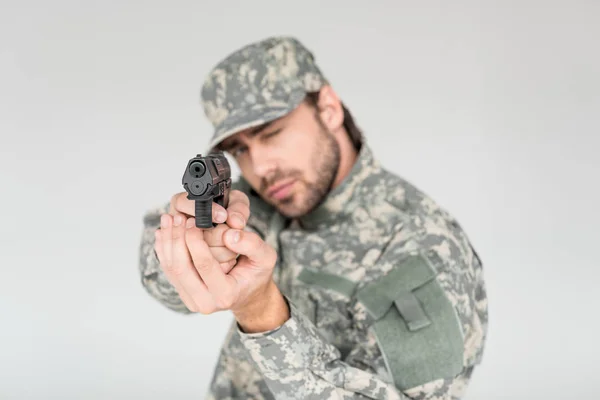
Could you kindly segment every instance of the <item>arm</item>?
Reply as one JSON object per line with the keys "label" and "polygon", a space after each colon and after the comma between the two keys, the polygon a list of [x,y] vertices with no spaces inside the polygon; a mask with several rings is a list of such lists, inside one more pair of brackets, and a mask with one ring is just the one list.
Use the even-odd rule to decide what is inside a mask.
{"label": "arm", "polygon": [[[357,301],[353,316],[359,337],[355,345],[346,356],[324,338],[313,323],[288,299],[290,317],[281,326],[259,333],[247,333],[242,322],[238,328],[242,342],[276,398],[347,399],[427,399],[446,400],[462,398],[474,366],[481,352],[485,330],[473,306],[479,302],[476,283],[480,277],[474,255],[467,247],[449,257],[444,242],[424,248],[420,254],[409,253],[406,249],[407,241],[399,235],[389,246],[377,265],[388,272],[366,284],[355,293]],[[269,318],[276,320],[285,314]]]}
{"label": "arm", "polygon": [[242,343],[249,352],[251,358],[262,375],[275,398],[305,399],[419,399],[452,400],[467,385],[471,369],[461,370],[455,377],[440,378],[401,392],[391,381],[385,369],[383,357],[379,349],[376,338],[372,332],[367,333],[365,342],[353,349],[346,359],[342,359],[339,350],[324,340],[312,322],[297,309],[293,303],[286,299],[290,307],[290,318],[280,327],[265,333],[247,333],[239,331]]}

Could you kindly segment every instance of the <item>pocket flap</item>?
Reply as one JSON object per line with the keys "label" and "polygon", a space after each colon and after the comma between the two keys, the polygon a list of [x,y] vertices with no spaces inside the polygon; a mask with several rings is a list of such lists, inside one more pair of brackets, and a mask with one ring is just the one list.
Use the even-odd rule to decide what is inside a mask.
{"label": "pocket flap", "polygon": [[[403,311],[409,315],[421,317],[417,309],[418,304],[417,300],[411,292],[415,289],[435,278],[436,272],[424,256],[419,254],[410,256],[401,262],[387,274],[368,284],[357,292],[357,300],[365,306],[372,317],[378,320],[386,313],[394,303],[399,311]],[[417,327],[421,322],[415,322]],[[419,321],[418,317],[415,321]]]}

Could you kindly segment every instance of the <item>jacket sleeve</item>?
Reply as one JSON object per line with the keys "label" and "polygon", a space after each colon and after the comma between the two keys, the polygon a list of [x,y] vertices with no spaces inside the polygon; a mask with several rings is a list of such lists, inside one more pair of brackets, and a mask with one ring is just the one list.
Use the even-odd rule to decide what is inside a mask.
{"label": "jacket sleeve", "polygon": [[449,252],[443,238],[415,252],[408,249],[412,246],[401,236],[390,244],[380,260],[379,267],[386,270],[384,274],[358,289],[354,295],[357,299],[353,316],[356,328],[362,335],[345,355],[325,339],[313,322],[287,297],[291,317],[281,326],[268,332],[247,334],[237,328],[242,342],[276,398],[297,399],[407,399],[455,400],[463,398],[474,367],[481,356],[485,334],[486,305],[476,282],[481,279],[474,255],[468,248],[457,252]]}
{"label": "jacket sleeve", "polygon": [[265,380],[274,398],[299,399],[398,399],[402,400],[415,399],[455,400],[468,382],[471,369],[465,369],[452,378],[442,378],[402,391],[397,388],[385,370],[377,367],[385,364],[375,337],[370,333],[360,348],[355,348],[348,357],[353,360],[348,362],[342,359],[340,351],[322,338],[313,323],[307,318],[288,300],[292,317],[280,327],[267,333],[247,334],[238,330],[242,341],[250,356]]}
{"label": "jacket sleeve", "polygon": [[162,214],[169,212],[170,202],[164,205],[147,211],[143,217],[143,223],[141,237],[139,245],[139,260],[138,264],[142,286],[144,287],[148,294],[164,306],[174,311],[184,314],[191,314],[191,312],[185,305],[174,288],[167,279],[160,266],[160,264],[154,249],[155,240],[154,233],[160,226],[160,218]]}

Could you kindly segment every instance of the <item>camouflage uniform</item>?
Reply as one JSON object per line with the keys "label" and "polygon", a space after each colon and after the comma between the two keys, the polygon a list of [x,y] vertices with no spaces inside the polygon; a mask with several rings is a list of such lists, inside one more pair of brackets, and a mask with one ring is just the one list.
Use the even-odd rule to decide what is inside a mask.
{"label": "camouflage uniform", "polygon": [[[425,194],[378,163],[364,138],[356,162],[341,185],[331,191],[323,203],[307,215],[295,220],[287,220],[256,194],[241,176],[234,186],[250,197],[251,213],[247,229],[255,231],[279,252],[273,278],[290,306],[291,319],[268,333],[243,334],[234,320],[224,341],[207,398],[214,399],[462,399],[474,367],[481,362],[487,331],[487,302],[481,262],[457,221]],[[203,87],[204,107],[216,130],[211,147],[244,126],[253,126],[285,114],[298,105],[306,91],[316,90],[326,81],[313,63],[313,57],[296,39],[268,38],[232,54],[214,69]],[[175,311],[190,313],[163,275],[153,249],[154,230],[158,228],[161,213],[168,212],[169,204],[146,213],[140,252],[140,269],[143,285],[154,298]]]}

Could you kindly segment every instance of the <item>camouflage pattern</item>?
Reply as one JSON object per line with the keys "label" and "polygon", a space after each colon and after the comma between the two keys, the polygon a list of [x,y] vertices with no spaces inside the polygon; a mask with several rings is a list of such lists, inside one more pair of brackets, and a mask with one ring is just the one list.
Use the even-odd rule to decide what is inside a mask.
{"label": "camouflage pattern", "polygon": [[[459,224],[429,197],[406,181],[380,166],[365,140],[360,150],[358,159],[347,178],[328,195],[325,202],[309,214],[297,220],[288,221],[255,195],[241,177],[235,188],[246,192],[252,201],[249,228],[258,233],[279,252],[273,278],[289,303],[291,317],[284,325],[269,332],[252,334],[242,333],[234,320],[224,341],[207,397],[214,399],[459,399],[463,397],[475,366],[481,362],[487,331],[487,300],[481,262]],[[451,376],[440,376],[411,387],[398,387],[372,328],[375,320],[354,294],[394,270],[409,254],[424,253],[435,267],[437,281],[453,306],[463,342],[462,371]],[[188,312],[162,275],[153,251],[153,231],[158,228],[160,212],[169,208],[165,206],[147,212],[140,251],[142,282],[150,294],[164,305],[176,311]],[[309,283],[303,277],[306,269],[329,277],[331,286]],[[429,362],[442,363],[433,352],[428,352]]]}
{"label": "camouflage pattern", "polygon": [[241,130],[257,126],[283,116],[298,106],[304,98],[307,92],[316,91],[327,81],[316,65],[313,55],[294,37],[277,36],[247,45],[226,57],[215,66],[206,78],[201,91],[201,101],[205,114],[216,130],[209,144],[209,150],[227,137]]}

